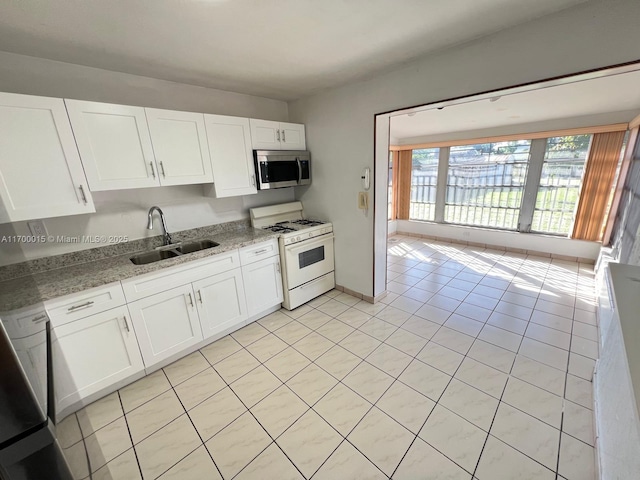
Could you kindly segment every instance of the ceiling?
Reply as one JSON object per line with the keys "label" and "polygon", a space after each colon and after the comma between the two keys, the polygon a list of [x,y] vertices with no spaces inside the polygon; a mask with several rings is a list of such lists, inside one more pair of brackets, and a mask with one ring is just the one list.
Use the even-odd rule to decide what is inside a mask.
{"label": "ceiling", "polygon": [[[441,109],[425,107],[411,116],[404,114],[392,117],[390,136],[399,143],[407,143],[400,140],[430,137],[457,132],[464,132],[539,122],[548,122],[552,120],[591,116],[618,111],[608,123],[627,122],[634,118],[640,111],[640,70],[631,72],[538,89],[520,93],[496,95],[491,98],[448,106]],[[430,138],[423,141],[431,141],[436,138]]]}
{"label": "ceiling", "polygon": [[110,70],[285,100],[295,99],[321,90],[364,78],[434,51],[471,40],[572,6],[586,0],[217,0],[0,0],[0,50]]}

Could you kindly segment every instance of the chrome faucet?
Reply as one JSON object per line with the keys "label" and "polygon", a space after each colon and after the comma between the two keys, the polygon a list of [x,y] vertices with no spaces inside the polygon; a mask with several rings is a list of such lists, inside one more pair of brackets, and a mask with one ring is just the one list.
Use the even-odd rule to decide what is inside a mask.
{"label": "chrome faucet", "polygon": [[158,212],[160,216],[163,232],[163,245],[169,245],[173,243],[172,239],[167,229],[166,224],[165,217],[163,212],[160,208],[156,206],[152,206],[149,210],[148,215],[148,223],[147,228],[152,231],[153,227],[153,214],[154,210]]}

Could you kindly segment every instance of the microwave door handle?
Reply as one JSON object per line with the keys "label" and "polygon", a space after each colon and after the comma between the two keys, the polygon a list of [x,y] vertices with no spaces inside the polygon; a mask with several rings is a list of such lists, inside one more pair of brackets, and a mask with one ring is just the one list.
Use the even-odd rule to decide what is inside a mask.
{"label": "microwave door handle", "polygon": [[298,171],[298,178],[297,183],[300,184],[302,179],[302,169],[300,160],[297,156],[296,158],[296,160]]}

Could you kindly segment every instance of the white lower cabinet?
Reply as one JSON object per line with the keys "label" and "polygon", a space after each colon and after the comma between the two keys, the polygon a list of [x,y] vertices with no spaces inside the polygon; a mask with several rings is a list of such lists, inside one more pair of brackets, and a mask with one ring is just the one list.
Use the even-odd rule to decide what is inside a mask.
{"label": "white lower cabinet", "polygon": [[143,371],[144,367],[126,306],[122,306],[52,328],[51,341],[55,390],[56,412],[60,413],[68,407],[94,393],[100,392],[137,373]]}
{"label": "white lower cabinet", "polygon": [[200,342],[203,338],[201,327],[195,303],[195,297],[191,284],[188,284],[132,302],[128,306],[144,362],[147,368]]}
{"label": "white lower cabinet", "polygon": [[[41,309],[21,312],[8,324],[16,335],[27,336],[19,353],[24,364],[37,365],[36,357],[45,356],[44,342],[35,338],[36,328],[42,330],[41,322],[50,317],[52,328],[52,349],[56,414],[61,418],[103,395],[110,393],[143,374],[171,362],[183,354],[245,325],[249,318],[255,319],[261,314],[275,309],[284,300],[277,240],[274,239],[246,247],[151,274],[147,274],[46,302],[47,315]],[[31,376],[46,378],[46,372],[33,371]]]}
{"label": "white lower cabinet", "polygon": [[237,268],[193,283],[203,335],[205,339],[241,323],[247,319],[247,309],[241,269]]}
{"label": "white lower cabinet", "polygon": [[43,413],[47,414],[47,357],[47,344],[46,331],[41,332],[24,338],[12,339],[12,344],[30,382],[36,396],[38,402],[42,409]]}
{"label": "white lower cabinet", "polygon": [[248,315],[251,316],[266,310],[283,301],[283,292],[280,263],[280,257],[277,255],[266,259],[258,261],[242,267],[242,271],[246,293],[247,303]]}

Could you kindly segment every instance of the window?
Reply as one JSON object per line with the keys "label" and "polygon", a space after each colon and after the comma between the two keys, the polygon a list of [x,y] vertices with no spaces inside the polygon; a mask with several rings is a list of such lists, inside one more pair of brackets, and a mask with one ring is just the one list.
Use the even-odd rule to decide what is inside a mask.
{"label": "window", "polygon": [[548,138],[544,156],[542,170],[531,227],[531,231],[542,233],[556,234],[565,236],[570,233],[574,220],[587,155],[592,135],[577,135]]}
{"label": "window", "polygon": [[516,230],[525,185],[531,141],[527,140],[457,146],[450,147],[445,206],[445,221],[449,223],[497,228],[511,230]]}
{"label": "window", "polygon": [[410,207],[409,219],[416,220],[434,221],[435,215],[437,177],[439,158],[439,148],[432,148],[428,149],[419,149],[413,150],[412,159]]}
{"label": "window", "polygon": [[398,162],[394,161],[393,207],[397,219],[423,221],[515,231],[550,234],[591,241],[602,240],[620,161],[625,142],[625,132],[618,129],[583,135],[584,130],[578,130],[575,135],[566,135],[571,131],[557,132],[555,137],[547,137],[548,133],[531,135],[533,139],[519,139],[513,136],[489,138],[483,143],[469,143],[457,146],[454,142],[438,142],[438,148],[398,149]]}

